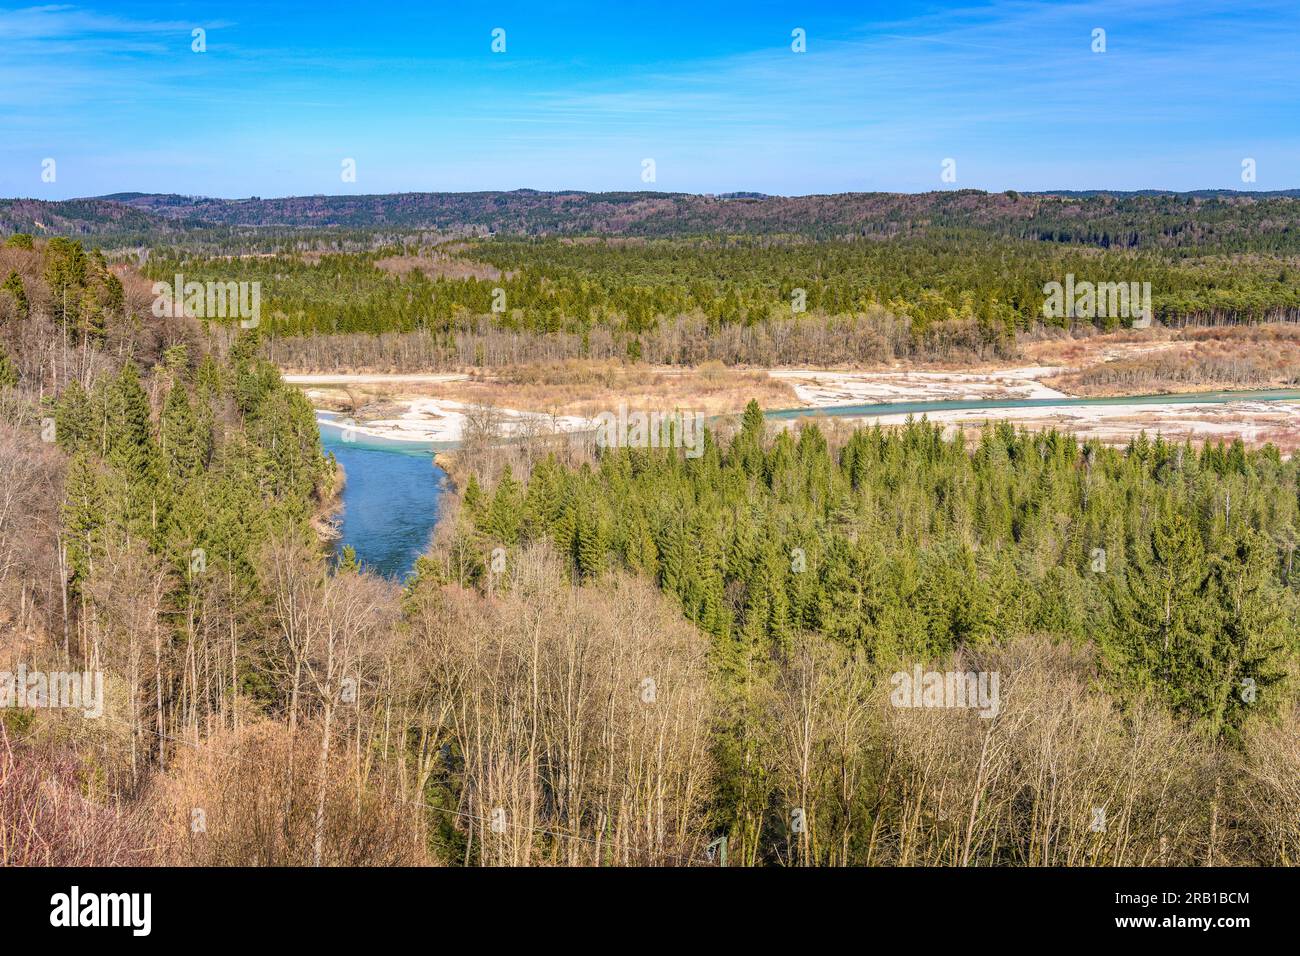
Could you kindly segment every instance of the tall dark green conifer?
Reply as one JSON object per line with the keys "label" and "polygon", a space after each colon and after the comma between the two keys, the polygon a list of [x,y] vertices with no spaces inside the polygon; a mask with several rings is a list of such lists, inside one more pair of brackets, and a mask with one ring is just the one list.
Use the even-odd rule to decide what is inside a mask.
{"label": "tall dark green conifer", "polygon": [[174,481],[184,481],[196,474],[206,461],[206,450],[193,413],[186,388],[181,382],[173,383],[162,412],[160,432],[160,441],[169,477]]}
{"label": "tall dark green conifer", "polygon": [[4,283],[0,287],[0,291],[8,295],[12,298],[16,315],[21,321],[30,317],[30,305],[21,276],[15,271],[11,271]]}
{"label": "tall dark green conifer", "polygon": [[1158,693],[1177,711],[1201,712],[1198,700],[1204,693],[1205,668],[1209,665],[1221,618],[1209,584],[1210,568],[1198,531],[1182,512],[1170,511],[1158,516],[1149,538],[1149,548],[1136,548],[1121,582],[1111,586],[1112,626],[1104,650],[1113,675],[1124,685]]}
{"label": "tall dark green conifer", "polygon": [[71,454],[88,447],[92,443],[94,432],[94,413],[90,398],[78,380],[72,379],[60,396],[55,410],[56,430],[56,439],[60,447]]}
{"label": "tall dark green conifer", "polygon": [[73,457],[69,465],[65,486],[64,521],[67,537],[67,553],[74,586],[86,579],[99,546],[99,535],[106,522],[106,503],[101,475],[87,453],[82,451]]}
{"label": "tall dark green conifer", "polygon": [[108,427],[108,460],[132,482],[146,482],[151,476],[151,469],[157,457],[153,439],[148,397],[143,388],[134,363],[126,362],[109,394]]}

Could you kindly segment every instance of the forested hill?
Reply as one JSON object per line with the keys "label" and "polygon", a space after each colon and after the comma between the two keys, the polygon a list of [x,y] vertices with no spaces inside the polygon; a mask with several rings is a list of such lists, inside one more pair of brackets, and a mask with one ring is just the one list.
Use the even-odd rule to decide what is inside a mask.
{"label": "forested hill", "polygon": [[201,228],[198,222],[181,224],[167,221],[142,210],[110,199],[94,198],[50,202],[36,199],[0,199],[0,234],[23,233],[45,238],[57,236],[80,237],[147,235],[157,236],[181,231],[184,227]]}
{"label": "forested hill", "polygon": [[654,237],[731,234],[885,238],[972,230],[989,235],[1110,247],[1275,251],[1300,249],[1300,191],[1265,193],[1206,191],[1194,193],[987,193],[971,189],[914,194],[864,193],[786,197],[739,194],[717,196],[645,191],[600,193],[517,191],[505,192],[433,193],[222,199],[125,192],[92,199],[45,203],[32,200],[0,200],[0,231],[85,235],[161,233],[226,228],[438,229],[519,234],[594,234]]}

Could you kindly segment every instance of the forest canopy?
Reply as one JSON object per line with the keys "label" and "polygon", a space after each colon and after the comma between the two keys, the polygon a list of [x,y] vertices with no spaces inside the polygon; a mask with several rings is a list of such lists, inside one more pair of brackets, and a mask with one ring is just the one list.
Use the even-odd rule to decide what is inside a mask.
{"label": "forest canopy", "polygon": [[[419,332],[448,340],[465,330],[489,328],[512,333],[585,335],[606,330],[635,358],[639,339],[684,316],[698,320],[710,336],[734,328],[806,326],[883,314],[894,317],[916,344],[950,337],[1006,347],[1017,334],[1045,323],[1065,327],[1086,320],[1045,314],[1048,282],[1149,283],[1153,318],[1170,325],[1300,320],[1300,272],[1294,257],[1260,253],[1187,257],[1164,250],[1117,249],[994,238],[975,232],[954,233],[889,241],[651,240],[480,240],[437,246],[387,246],[370,252],[267,255],[213,258],[172,253],[152,256],[144,272],[152,279],[169,282],[179,273],[187,280],[261,282],[269,333],[281,337],[325,334]],[[1101,314],[1090,322],[1103,331],[1130,326],[1137,315]]]}

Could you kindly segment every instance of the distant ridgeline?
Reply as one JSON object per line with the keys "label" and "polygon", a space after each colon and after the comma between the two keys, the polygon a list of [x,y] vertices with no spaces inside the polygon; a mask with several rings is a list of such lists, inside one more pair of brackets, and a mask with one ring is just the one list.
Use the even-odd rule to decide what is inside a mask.
{"label": "distant ridgeline", "polygon": [[118,237],[184,232],[197,241],[221,227],[254,227],[278,240],[294,229],[478,231],[530,236],[594,234],[657,237],[724,235],[798,235],[815,238],[890,237],[969,229],[1000,237],[1123,248],[1173,248],[1224,251],[1300,251],[1300,191],[1272,192],[1207,191],[1191,193],[987,193],[972,189],[917,194],[858,193],[785,197],[738,193],[715,196],[648,191],[607,193],[516,191],[504,192],[419,193],[231,199],[136,193],[54,202],[25,199],[0,200],[0,232],[69,233]]}

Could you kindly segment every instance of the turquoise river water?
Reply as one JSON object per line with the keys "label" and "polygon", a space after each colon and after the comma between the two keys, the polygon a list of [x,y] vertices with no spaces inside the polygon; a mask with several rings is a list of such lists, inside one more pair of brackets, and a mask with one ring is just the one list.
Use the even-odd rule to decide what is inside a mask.
{"label": "turquoise river water", "polygon": [[[323,412],[318,414],[324,448],[335,456],[346,472],[339,546],[352,545],[364,566],[392,578],[405,579],[428,542],[439,515],[439,504],[448,477],[432,461],[435,452],[456,447],[454,443],[392,441],[358,435],[344,442],[342,427],[333,420],[334,416]],[[1300,389],[1266,390],[1095,398],[914,401],[856,404],[815,409],[801,408],[766,412],[768,420],[787,420],[813,415],[833,417],[871,417],[906,414],[919,415],[941,411],[1098,405],[1191,404],[1221,404],[1235,401],[1300,402]]]}

